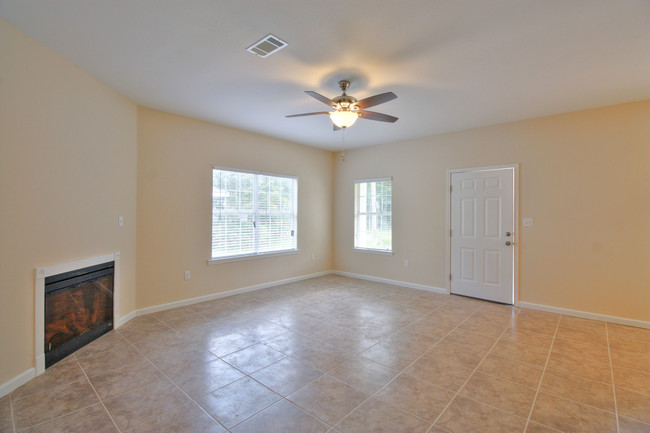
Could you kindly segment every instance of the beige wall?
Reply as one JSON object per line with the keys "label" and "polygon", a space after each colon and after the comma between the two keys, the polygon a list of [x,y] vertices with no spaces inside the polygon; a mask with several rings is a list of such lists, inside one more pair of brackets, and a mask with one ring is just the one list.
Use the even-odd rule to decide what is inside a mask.
{"label": "beige wall", "polygon": [[[121,251],[121,314],[134,311],[137,138],[137,111],[135,105],[13,27],[0,18],[0,385],[34,366],[34,277],[36,268]],[[125,227],[117,228],[118,214],[125,217]]]}
{"label": "beige wall", "polygon": [[[534,228],[520,228],[520,301],[650,321],[650,101],[645,101],[530,120],[346,152],[346,160],[335,159],[334,269],[437,287],[446,288],[445,213],[446,169],[520,163],[520,217],[534,217]],[[353,218],[353,179],[390,175],[394,176],[393,257],[352,252]],[[403,266],[403,259],[409,259],[409,268]]]}
{"label": "beige wall", "polygon": [[[332,153],[255,134],[145,108],[139,108],[138,153],[137,307],[142,308],[194,297],[331,270]],[[299,254],[211,265],[206,264],[211,252],[212,165],[298,176],[298,242]],[[191,280],[183,280],[186,269],[192,272]],[[312,262],[311,254],[317,255]]]}

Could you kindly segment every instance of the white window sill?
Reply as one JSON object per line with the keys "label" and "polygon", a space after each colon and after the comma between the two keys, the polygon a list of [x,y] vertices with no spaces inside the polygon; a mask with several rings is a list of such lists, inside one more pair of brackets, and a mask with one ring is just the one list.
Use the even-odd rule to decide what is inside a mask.
{"label": "white window sill", "polygon": [[299,254],[300,250],[296,249],[294,250],[289,250],[274,252],[263,253],[224,257],[225,258],[209,259],[207,262],[208,265],[227,263],[250,260],[268,258],[289,255]]}
{"label": "white window sill", "polygon": [[354,248],[353,251],[355,252],[372,254],[393,256],[393,251],[391,250],[384,250],[370,249],[358,248]]}

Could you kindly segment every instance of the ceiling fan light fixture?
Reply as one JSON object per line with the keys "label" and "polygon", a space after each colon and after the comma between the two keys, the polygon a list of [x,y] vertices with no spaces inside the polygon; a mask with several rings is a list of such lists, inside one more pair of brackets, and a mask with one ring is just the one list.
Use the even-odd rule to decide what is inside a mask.
{"label": "ceiling fan light fixture", "polygon": [[341,128],[346,128],[353,125],[359,117],[357,112],[349,111],[335,111],[330,113],[330,118],[335,125]]}

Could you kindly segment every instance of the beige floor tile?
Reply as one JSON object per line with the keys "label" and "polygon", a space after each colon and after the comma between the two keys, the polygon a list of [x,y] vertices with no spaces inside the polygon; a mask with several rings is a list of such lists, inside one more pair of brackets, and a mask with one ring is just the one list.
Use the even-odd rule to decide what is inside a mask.
{"label": "beige floor tile", "polygon": [[574,375],[588,379],[607,383],[611,383],[611,370],[609,364],[604,364],[590,358],[566,355],[553,352],[550,357],[547,368],[553,370],[571,375]]}
{"label": "beige floor tile", "polygon": [[606,322],[568,316],[561,316],[560,321],[560,325],[558,329],[558,332],[563,329],[574,329],[588,331],[604,331],[606,328]]}
{"label": "beige floor tile", "polygon": [[472,314],[473,310],[471,310],[460,308],[455,308],[449,305],[444,305],[422,317],[424,319],[439,324],[451,327],[456,327],[465,320]]}
{"label": "beige floor tile", "polygon": [[292,354],[291,357],[299,361],[310,365],[324,372],[331,370],[344,362],[350,359],[355,355],[349,352],[345,352],[325,343],[322,343],[317,346],[312,346],[301,348]]}
{"label": "beige floor tile", "polygon": [[557,331],[556,338],[560,338],[580,342],[603,346],[607,347],[607,337],[604,323],[602,329],[598,328],[575,328],[568,325],[563,325],[562,321]]}
{"label": "beige floor tile", "polygon": [[68,414],[99,402],[95,394],[87,380],[84,379],[79,381],[65,384],[54,388],[48,388],[35,392],[13,401],[13,413],[15,426],[18,431],[52,419],[60,416]]}
{"label": "beige floor tile", "polygon": [[164,322],[188,318],[186,317],[190,316],[197,316],[196,306],[191,305],[153,313],[150,316]]}
{"label": "beige floor tile", "polygon": [[493,346],[497,339],[497,337],[480,333],[468,328],[458,327],[448,334],[442,341],[462,345],[474,347],[485,351],[486,353]]}
{"label": "beige floor tile", "polygon": [[607,345],[599,345],[591,344],[586,342],[556,338],[553,343],[552,351],[558,353],[575,357],[586,357],[602,363],[609,364],[609,351]]}
{"label": "beige floor tile", "polygon": [[397,375],[399,371],[390,368],[368,359],[361,357],[356,357],[344,363],[329,371],[328,374],[361,390],[371,395],[378,390]]}
{"label": "beige floor tile", "polygon": [[276,337],[289,331],[289,329],[277,324],[266,321],[252,326],[244,326],[237,331],[242,334],[252,338],[258,341],[262,341],[267,340],[271,338]]}
{"label": "beige floor tile", "polygon": [[290,402],[286,400],[282,400],[239,425],[233,429],[233,433],[256,433],[260,432],[269,433],[324,433],[328,431],[330,427],[324,423]]}
{"label": "beige floor tile", "polygon": [[98,352],[110,350],[115,350],[124,348],[130,345],[128,342],[119,332],[112,330],[102,336],[76,351],[75,354],[80,355],[88,351]]}
{"label": "beige floor tile", "polygon": [[442,340],[424,355],[426,357],[445,360],[456,363],[463,367],[470,369],[474,369],[480,362],[486,354],[487,350],[470,346],[462,345]]}
{"label": "beige floor tile", "polygon": [[454,327],[448,326],[423,319],[418,319],[418,320],[407,326],[403,330],[404,332],[417,335],[423,335],[434,339],[435,340],[440,340],[451,331]]}
{"label": "beige floor tile", "polygon": [[192,398],[197,398],[242,378],[244,374],[225,362],[219,359],[214,360],[198,365],[192,366],[192,368],[187,369],[176,375],[170,377],[176,384]]}
{"label": "beige floor tile", "polygon": [[531,420],[567,433],[609,433],[617,431],[615,414],[592,407],[543,392],[539,392],[531,417]]}
{"label": "beige floor tile", "polygon": [[360,353],[380,342],[382,339],[375,337],[370,337],[366,334],[350,330],[345,330],[323,341],[341,350],[342,350],[354,353]]}
{"label": "beige floor tile", "polygon": [[404,411],[374,398],[370,398],[335,426],[342,433],[423,433],[428,430],[430,423]]}
{"label": "beige floor tile", "polygon": [[536,389],[530,388],[491,376],[486,375],[479,373],[474,373],[462,389],[460,395],[488,404],[523,418],[527,418],[530,412],[536,393]]}
{"label": "beige floor tile", "polygon": [[625,389],[616,387],[616,395],[617,407],[619,414],[637,420],[650,424],[650,395],[646,394],[642,394]]}
{"label": "beige floor tile", "polygon": [[129,430],[128,433],[161,433],[165,432],[174,433],[224,433],[227,431],[209,416],[194,403],[188,403],[152,419]]}
{"label": "beige floor tile", "polygon": [[648,353],[629,352],[617,349],[611,348],[612,365],[616,368],[619,367],[638,370],[643,372],[650,373],[650,352]]}
{"label": "beige floor tile", "polygon": [[85,375],[73,355],[71,355],[62,360],[58,363],[47,369],[41,374],[17,389],[12,394],[12,398],[16,400],[22,397],[36,392],[40,392],[48,388],[55,387],[69,383],[79,381],[85,379]]}
{"label": "beige floor tile", "polygon": [[288,396],[288,399],[330,425],[334,425],[369,397],[367,394],[329,375],[324,375],[292,394]]}
{"label": "beige floor tile", "polygon": [[[301,350],[308,350],[308,349],[321,347],[323,343],[304,334],[289,331],[276,337],[266,340],[263,344],[287,355],[291,355]],[[327,345],[326,347],[335,347]]]}
{"label": "beige floor tile", "polygon": [[458,396],[452,402],[436,422],[437,425],[455,433],[467,433],[490,432],[508,433],[523,432],[526,423],[525,419],[473,400]]}
{"label": "beige floor tile", "polygon": [[251,377],[283,396],[287,396],[307,384],[324,374],[319,370],[291,358],[285,358],[252,374]]}
{"label": "beige floor tile", "polygon": [[640,393],[650,395],[650,373],[646,373],[641,371],[622,368],[614,368],[614,381],[616,386]]}
{"label": "beige floor tile", "polygon": [[391,342],[382,341],[374,346],[360,353],[360,355],[365,358],[379,363],[391,368],[398,370],[402,370],[407,367],[424,353],[420,348],[404,349],[391,343]]}
{"label": "beige floor tile", "polygon": [[489,354],[480,365],[478,369],[479,372],[493,376],[532,388],[537,388],[542,377],[543,367],[531,364],[528,364],[509,358],[502,357],[494,354]]}
{"label": "beige floor tile", "polygon": [[619,419],[619,433],[650,433],[650,425],[639,421],[624,417],[620,416]]}
{"label": "beige floor tile", "polygon": [[222,357],[222,359],[245,373],[249,374],[268,366],[286,357],[286,355],[276,350],[259,343],[241,350]]}
{"label": "beige floor tile", "polygon": [[150,334],[145,338],[134,341],[130,340],[140,353],[150,358],[164,356],[164,354],[173,351],[177,348],[190,343],[190,341],[184,336],[170,329],[165,330],[158,330]]}
{"label": "beige floor tile", "polygon": [[465,330],[472,331],[481,335],[489,336],[490,340],[493,342],[502,334],[511,321],[500,323],[481,316],[476,316],[476,313],[459,325],[459,330]]}
{"label": "beige floor tile", "polygon": [[392,405],[398,407],[423,419],[433,422],[446,406],[453,396],[452,392],[429,383],[404,374],[397,377],[378,392],[375,397]]}
{"label": "beige floor tile", "polygon": [[84,353],[80,355],[75,355],[79,363],[88,376],[93,376],[105,373],[113,369],[117,366],[124,366],[146,360],[134,347],[129,346],[115,350],[96,352],[93,351]]}
{"label": "beige floor tile", "polygon": [[553,336],[522,330],[516,327],[507,327],[505,332],[499,340],[501,342],[507,342],[515,345],[520,344],[537,347],[541,349],[549,350],[553,341]]}
{"label": "beige floor tile", "polygon": [[166,379],[156,381],[122,395],[105,400],[104,403],[109,412],[121,430],[126,430],[137,425],[182,405],[187,404],[190,400],[173,383]]}
{"label": "beige floor tile", "polygon": [[9,394],[5,396],[0,398],[0,432],[7,433],[13,433],[13,421],[11,411],[11,398]]}
{"label": "beige floor tile", "polygon": [[622,338],[613,338],[610,342],[610,347],[614,350],[636,353],[641,354],[646,354],[650,353],[650,342],[634,340],[630,339]]}
{"label": "beige floor tile", "polygon": [[422,357],[411,366],[404,371],[404,373],[417,379],[425,381],[454,392],[458,391],[471,374],[472,370],[461,366],[453,360],[426,357]]}
{"label": "beige floor tile", "polygon": [[217,359],[217,357],[199,345],[195,343],[188,342],[162,354],[150,357],[156,366],[166,374],[170,376],[178,374],[200,364]]}
{"label": "beige floor tile", "polygon": [[616,324],[608,323],[607,325],[610,341],[618,338],[622,338],[647,342],[650,342],[650,329],[646,329]]}
{"label": "beige floor tile", "polygon": [[136,388],[138,388],[154,381],[163,379],[164,377],[157,368],[156,368],[147,360],[142,361],[119,368],[114,369],[106,373],[90,377],[90,381],[101,399],[105,399],[123,394]]}
{"label": "beige floor tile", "polygon": [[58,433],[81,432],[106,433],[115,433],[118,431],[106,411],[101,404],[94,404],[94,405],[81,409],[77,411],[60,417],[48,422],[39,425],[24,431],[24,433]]}
{"label": "beige floor tile", "polygon": [[525,433],[562,433],[555,429],[530,421],[526,429]]}
{"label": "beige floor tile", "polygon": [[521,313],[513,319],[512,328],[521,331],[531,332],[550,336],[554,335],[559,321],[559,317],[547,318],[542,319],[541,316]]}
{"label": "beige floor tile", "polygon": [[547,370],[544,375],[540,389],[548,393],[558,395],[565,398],[589,405],[612,412],[615,412],[614,396],[612,384],[598,382],[572,375]]}
{"label": "beige floor tile", "polygon": [[219,422],[228,428],[231,428],[247,419],[278,401],[283,397],[267,388],[250,378],[243,378],[202,397],[197,402]]}
{"label": "beige floor tile", "polygon": [[253,345],[257,343],[257,341],[251,337],[245,336],[239,333],[231,333],[229,334],[217,337],[205,342],[204,347],[209,351],[217,356],[222,357]]}

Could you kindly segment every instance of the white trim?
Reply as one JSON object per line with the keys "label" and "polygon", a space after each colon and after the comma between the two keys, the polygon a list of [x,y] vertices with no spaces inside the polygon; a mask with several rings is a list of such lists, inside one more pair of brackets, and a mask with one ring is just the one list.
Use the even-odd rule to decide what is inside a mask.
{"label": "white trim", "polygon": [[234,256],[228,256],[221,258],[214,258],[207,260],[207,264],[210,265],[243,261],[247,260],[256,259],[268,258],[280,256],[293,255],[301,253],[299,249],[289,250],[260,253],[256,253]]}
{"label": "white trim", "polygon": [[35,273],[35,338],[34,342],[35,350],[35,373],[37,376],[41,374],[45,371],[45,361],[43,344],[44,340],[44,281],[46,277],[108,262],[114,261],[113,296],[113,324],[120,323],[119,306],[120,280],[120,252],[113,253],[95,257],[82,259],[76,261],[44,267],[36,268]]}
{"label": "white trim", "polygon": [[261,175],[277,177],[289,178],[293,179],[298,180],[298,176],[296,175],[279,174],[275,173],[271,173],[260,171],[241,169],[236,169],[227,167],[215,166],[213,164],[212,169],[215,170],[243,173]]}
{"label": "white trim", "polygon": [[129,321],[136,317],[136,311],[134,310],[122,317],[118,320],[114,320],[114,329],[116,329],[122,326],[128,322]]}
{"label": "white trim", "polygon": [[353,250],[354,252],[365,253],[381,255],[393,256],[394,252],[391,250],[382,250],[378,249],[362,248],[354,247]]}
{"label": "white trim", "polygon": [[23,385],[32,379],[36,376],[34,367],[29,369],[25,371],[6,382],[0,385],[0,398],[1,398]]}
{"label": "white trim", "polygon": [[356,179],[355,178],[354,183],[365,183],[376,182],[393,181],[393,177],[391,176],[387,176],[389,177],[368,178],[362,179]]}
{"label": "white trim", "polygon": [[583,311],[551,306],[526,302],[519,302],[519,307],[529,309],[553,313],[569,316],[594,320],[647,329],[650,329],[650,321],[645,321],[621,317]]}
{"label": "white trim", "polygon": [[353,273],[335,270],[336,271],[331,272],[336,275],[344,276],[354,278],[370,281],[394,285],[437,293],[448,294],[446,290],[442,288],[414,283],[388,279],[377,277]]}
{"label": "white trim", "polygon": [[[446,218],[445,227],[446,249],[446,264],[447,276],[451,275],[451,238],[450,234],[451,230],[451,174],[473,171],[487,171],[505,169],[513,169],[513,190],[514,234],[513,239],[514,243],[513,260],[513,304],[515,307],[519,306],[519,235],[520,228],[519,221],[519,163],[508,164],[492,166],[476,167],[453,169],[448,169],[446,176]],[[451,280],[446,276],[446,292],[451,295]]]}
{"label": "white trim", "polygon": [[333,271],[324,271],[317,273],[266,283],[211,294],[198,297],[185,299],[164,304],[157,305],[136,310],[136,315],[139,316],[167,310],[180,307],[221,298],[244,293],[255,291],[272,287],[327,275],[331,274]]}

